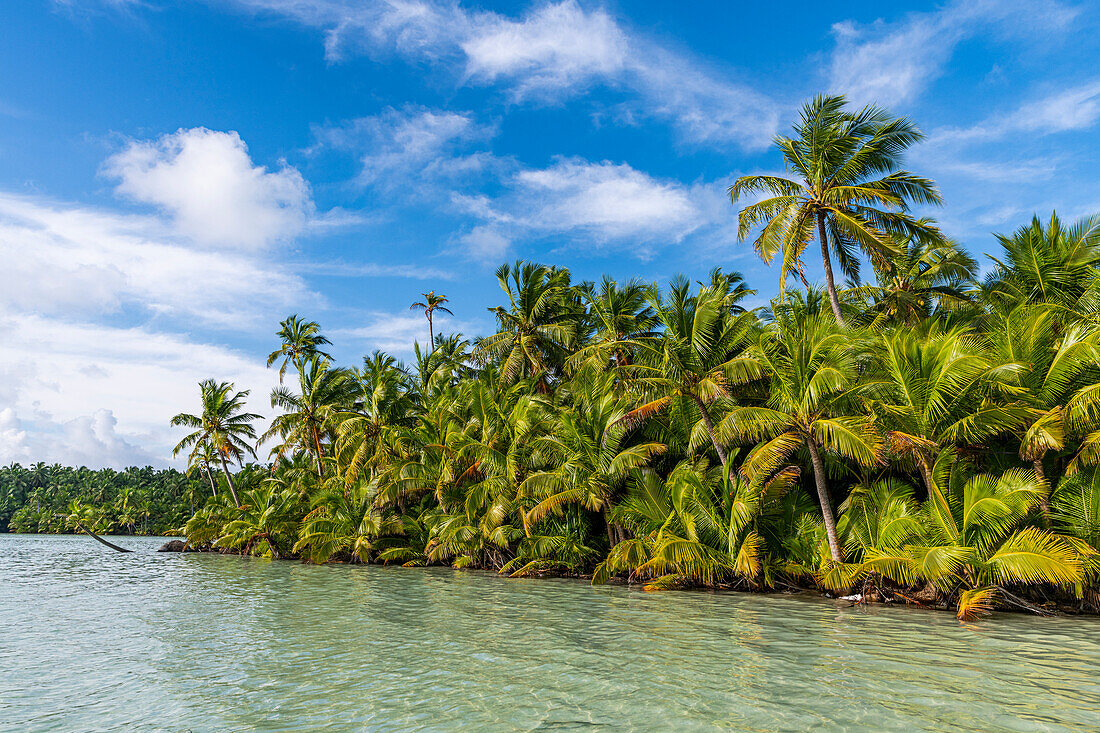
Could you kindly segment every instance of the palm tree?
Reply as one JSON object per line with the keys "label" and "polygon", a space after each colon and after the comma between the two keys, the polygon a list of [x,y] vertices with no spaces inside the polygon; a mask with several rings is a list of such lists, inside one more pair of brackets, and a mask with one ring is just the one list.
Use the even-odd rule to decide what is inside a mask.
{"label": "palm tree", "polygon": [[731,279],[721,279],[709,286],[701,284],[696,294],[691,295],[689,282],[681,278],[672,282],[668,298],[662,298],[656,288],[650,292],[650,303],[663,330],[661,338],[634,341],[638,361],[622,368],[628,387],[644,401],[623,418],[629,424],[640,422],[668,409],[683,410],[687,401],[690,411],[698,410],[705,430],[703,440],[709,439],[723,465],[727,462],[726,450],[716,434],[710,410],[712,405],[729,406],[734,400],[733,389],[763,376],[760,360],[746,353],[757,331],[757,319],[751,312],[735,312],[744,291],[730,289]]}
{"label": "palm tree", "polygon": [[226,459],[240,462],[245,454],[256,456],[253,444],[257,437],[251,422],[262,417],[258,414],[242,412],[249,390],[235,391],[232,383],[208,379],[199,383],[202,409],[199,415],[180,413],[172,418],[171,425],[193,428],[193,432],[184,437],[174,448],[173,455],[177,455],[186,448],[206,443],[213,449],[219,459],[235,504],[240,506]]}
{"label": "palm tree", "polygon": [[268,356],[267,365],[269,367],[282,357],[282,362],[279,370],[280,384],[284,377],[288,364],[292,364],[300,372],[306,361],[313,357],[330,360],[331,356],[319,349],[332,343],[321,334],[319,324],[312,321],[304,321],[295,314],[288,317],[280,323],[280,329],[277,334],[282,342],[280,348],[274,351]]}
{"label": "palm tree", "polygon": [[332,367],[329,361],[318,355],[312,355],[300,365],[300,393],[296,394],[284,386],[273,388],[271,395],[271,406],[285,411],[273,419],[261,442],[275,436],[282,438],[282,443],[271,450],[273,454],[280,457],[290,449],[302,450],[313,454],[318,478],[323,477],[324,444],[335,425],[335,416],[351,404],[351,384],[347,370]]}
{"label": "palm tree", "polygon": [[923,537],[912,538],[901,532],[905,543],[873,551],[855,574],[840,581],[846,586],[862,573],[874,571],[903,584],[912,585],[919,580],[932,582],[945,594],[957,597],[957,612],[960,620],[973,620],[989,610],[1007,583],[1028,584],[1049,583],[1057,588],[1071,589],[1081,581],[1082,569],[1078,549],[1063,537],[1032,527],[1019,527],[1044,490],[1030,471],[1014,469],[997,476],[984,474],[968,478],[956,467],[942,486],[934,484],[930,500],[925,504],[922,524],[926,529]]}
{"label": "palm tree", "polygon": [[832,560],[840,563],[842,559],[822,453],[829,453],[869,467],[880,463],[879,438],[870,419],[854,400],[868,389],[860,378],[854,350],[848,342],[848,333],[824,314],[778,309],[776,327],[762,335],[754,353],[770,381],[766,406],[735,407],[723,420],[719,433],[733,440],[767,440],[752,450],[740,470],[751,483],[760,474],[768,475],[786,462],[795,451],[804,446],[809,454]]}
{"label": "palm tree", "polygon": [[831,251],[845,274],[858,280],[858,249],[885,268],[895,250],[894,237],[935,241],[941,234],[928,222],[909,215],[910,204],[939,205],[942,201],[932,180],[899,169],[906,149],[924,137],[909,119],[892,117],[879,107],[869,106],[857,112],[847,111],[844,96],[817,96],[803,106],[794,137],[777,136],[774,140],[794,178],[766,175],[743,176],[727,190],[733,204],[747,194],[765,193],[771,197],[747,206],[739,212],[738,236],[742,241],[758,225],[765,224],[753,245],[758,255],[769,264],[778,253],[782,256],[780,288],[789,273],[797,273],[805,284],[802,255],[816,228],[830,303],[838,323],[844,323],[833,275]]}
{"label": "palm tree", "polygon": [[886,430],[887,441],[894,453],[914,459],[930,496],[935,481],[933,476],[934,462],[944,449],[959,444],[974,444],[1020,425],[1031,413],[1013,399],[1014,383],[1023,368],[1018,364],[1000,360],[977,338],[960,327],[946,329],[932,321],[922,332],[908,328],[883,335],[873,362],[879,366],[871,407]]}
{"label": "palm tree", "polygon": [[539,502],[524,514],[523,521],[526,532],[530,536],[532,526],[550,514],[560,514],[565,506],[576,505],[602,514],[611,546],[620,540],[608,515],[608,505],[633,470],[647,464],[652,457],[665,451],[665,446],[657,442],[632,442],[622,419],[626,413],[626,402],[612,394],[609,377],[586,377],[572,383],[575,403],[571,408],[563,407],[559,410],[555,423],[547,433],[535,437],[531,442],[535,454],[553,467],[530,474],[519,488],[519,496],[531,498]]}
{"label": "palm tree", "polygon": [[[994,325],[992,336],[1001,360],[1022,365],[1018,378],[1023,391],[1019,398],[1031,410],[1021,423],[1020,459],[1029,462],[1044,491],[1039,498],[1045,526],[1050,526],[1049,497],[1051,485],[1046,476],[1043,460],[1048,451],[1060,451],[1065,447],[1067,426],[1080,411],[1077,407],[1082,397],[1100,389],[1100,350],[1097,346],[1098,331],[1085,324],[1076,324],[1062,331],[1059,327],[1057,309],[1047,305],[1032,306],[1025,303],[1006,314]],[[1067,421],[1067,409],[1073,406],[1072,414]]]}
{"label": "palm tree", "polygon": [[911,238],[899,244],[897,254],[888,260],[874,263],[877,284],[855,288],[853,292],[871,299],[871,305],[866,316],[871,328],[882,328],[888,325],[914,325],[936,314],[946,315],[958,310],[968,308],[975,309],[973,298],[967,291],[977,270],[977,263],[953,242],[923,242],[916,238]]}
{"label": "palm tree", "polygon": [[430,338],[429,341],[429,349],[434,348],[435,341],[434,339],[433,320],[434,312],[438,310],[449,315],[454,316],[453,312],[443,305],[449,301],[444,295],[436,295],[433,290],[427,293],[422,293],[423,301],[419,302],[415,302],[410,306],[410,310],[422,309],[428,322]]}
{"label": "palm tree", "polygon": [[621,285],[605,275],[598,289],[589,282],[579,286],[583,300],[587,306],[594,333],[587,341],[587,345],[577,351],[570,359],[570,367],[574,369],[584,362],[600,368],[610,365],[629,364],[632,360],[631,341],[655,337],[656,315],[647,301],[649,288],[639,280],[631,280]]}
{"label": "palm tree", "polygon": [[498,333],[476,340],[474,357],[483,364],[495,361],[501,363],[501,376],[509,383],[525,377],[538,377],[543,388],[547,384],[545,375],[554,367],[562,364],[577,338],[577,318],[581,309],[567,271],[536,264],[517,261],[514,265],[503,264],[495,273],[501,288],[508,296],[510,306],[489,308],[497,318]]}
{"label": "palm tree", "polygon": [[1077,303],[1095,281],[1095,269],[1100,263],[1100,215],[1084,218],[1071,227],[1064,226],[1055,212],[1045,227],[1036,215],[1029,225],[1023,226],[1010,236],[996,235],[1004,253],[1001,258],[989,257],[998,265],[985,282],[985,299],[996,306],[1011,308],[1020,303],[1046,303],[1065,309],[1064,319],[1074,320],[1077,316]]}

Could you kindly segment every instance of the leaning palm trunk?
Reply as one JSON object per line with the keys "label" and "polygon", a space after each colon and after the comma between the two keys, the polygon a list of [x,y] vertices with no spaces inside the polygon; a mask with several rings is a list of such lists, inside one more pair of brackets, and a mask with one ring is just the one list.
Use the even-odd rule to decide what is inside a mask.
{"label": "leaning palm trunk", "polygon": [[727,463],[727,456],[725,451],[717,439],[713,423],[701,398],[696,395],[692,395],[701,412],[703,420],[713,445],[720,459],[722,466],[725,467]]}
{"label": "leaning palm trunk", "polygon": [[234,485],[225,459],[224,454],[220,454],[220,458],[224,474],[226,475],[227,481],[235,506],[240,507],[240,503],[236,493]]}
{"label": "leaning palm trunk", "polygon": [[216,498],[217,496],[216,484],[214,480],[208,464],[204,463],[202,466],[202,470],[208,479],[209,483],[211,487],[213,496]]}
{"label": "leaning palm trunk", "polygon": [[845,325],[845,321],[842,315],[835,285],[825,228],[825,213],[818,211],[817,216],[818,234],[821,250],[827,290],[831,306],[838,324]]}
{"label": "leaning palm trunk", "polygon": [[825,525],[831,557],[834,562],[842,561],[831,502],[825,482],[825,469],[815,441],[812,436],[807,436],[806,444],[811,456],[817,493]]}

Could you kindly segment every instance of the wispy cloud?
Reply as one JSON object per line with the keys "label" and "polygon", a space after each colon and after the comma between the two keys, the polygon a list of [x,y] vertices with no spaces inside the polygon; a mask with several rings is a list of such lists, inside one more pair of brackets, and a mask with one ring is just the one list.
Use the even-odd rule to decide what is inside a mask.
{"label": "wispy cloud", "polygon": [[[471,113],[434,110],[425,107],[409,105],[401,109],[388,108],[378,115],[351,120],[340,124],[317,127],[313,131],[318,144],[313,149],[328,148],[352,151],[359,155],[362,166],[357,182],[386,189],[400,189],[406,194],[451,183],[458,179],[467,180],[489,167],[494,158],[486,151],[470,151],[469,146],[489,140],[495,133],[494,126],[479,123]],[[411,179],[421,182],[418,188],[408,186]]]}
{"label": "wispy cloud", "polygon": [[574,0],[539,5],[520,17],[462,8],[457,2],[418,0],[228,0],[231,4],[258,12],[277,13],[324,31],[327,57],[336,62],[351,53],[397,54],[415,62],[429,60],[442,63],[458,83],[501,86],[513,101],[553,102],[587,93],[593,86],[605,86],[630,92],[634,100],[627,105],[632,115],[658,118],[670,122],[690,144],[736,144],[755,150],[766,146],[776,129],[783,104],[691,56],[667,49],[658,42],[627,30],[603,8],[587,10]]}
{"label": "wispy cloud", "polygon": [[875,102],[889,106],[910,102],[924,92],[933,81],[941,75],[959,43],[980,34],[998,34],[1003,36],[1018,37],[1039,32],[1050,33],[1067,27],[1078,12],[1074,9],[1052,0],[1025,2],[1016,0],[956,0],[934,11],[909,14],[899,21],[890,24],[881,20],[863,25],[850,21],[837,22],[832,28],[836,46],[832,55],[829,72],[830,89],[843,92],[860,103]]}
{"label": "wispy cloud", "polygon": [[578,158],[560,158],[550,167],[539,169],[520,168],[503,182],[506,189],[499,197],[455,195],[454,201],[459,210],[483,222],[461,240],[481,259],[499,259],[513,239],[562,235],[583,240],[587,246],[629,246],[634,256],[650,257],[657,247],[680,241],[700,226],[699,212],[688,189],[677,182],[656,179],[624,163],[591,162]]}

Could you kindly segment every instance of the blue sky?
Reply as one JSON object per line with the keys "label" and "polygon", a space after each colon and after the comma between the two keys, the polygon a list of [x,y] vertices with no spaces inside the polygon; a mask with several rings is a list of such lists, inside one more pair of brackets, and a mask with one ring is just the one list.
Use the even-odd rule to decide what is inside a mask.
{"label": "blue sky", "polygon": [[947,232],[976,254],[994,251],[993,236],[1055,209],[1068,220],[1100,211],[1098,9],[1094,4],[981,0],[948,4],[820,3],[699,3],[672,15],[667,2],[462,3],[427,0],[222,0],[6,0],[0,11],[0,256],[5,264],[0,304],[0,462],[45,460],[97,466],[171,463],[171,414],[194,407],[197,380],[213,375],[252,390],[251,407],[265,413],[274,375],[262,365],[280,319],[293,311],[322,322],[344,364],[379,347],[407,357],[414,338],[426,339],[425,322],[407,306],[429,288],[449,295],[456,316],[439,324],[474,336],[493,327],[485,308],[502,300],[492,272],[503,261],[522,258],[569,266],[578,279],[699,277],[715,266],[742,271],[763,302],[776,290],[777,277],[736,240],[736,211],[723,192],[738,174],[779,170],[768,140],[788,128],[799,105],[815,92],[840,92],[914,118],[929,138],[909,155],[909,168],[938,180],[947,204],[935,214]]}

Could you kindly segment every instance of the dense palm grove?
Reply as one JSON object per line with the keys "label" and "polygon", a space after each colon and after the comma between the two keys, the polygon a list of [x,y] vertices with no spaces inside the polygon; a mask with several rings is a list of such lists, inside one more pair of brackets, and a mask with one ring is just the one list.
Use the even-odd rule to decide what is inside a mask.
{"label": "dense palm grove", "polygon": [[[766,308],[748,309],[750,291],[739,275],[716,270],[703,281],[574,283],[568,270],[526,262],[502,266],[496,275],[506,303],[493,309],[499,330],[479,339],[435,333],[446,298],[433,292],[414,305],[427,315],[431,347],[417,345],[411,365],[376,351],[355,368],[335,365],[319,325],[293,316],[284,321],[270,361],[285,382],[270,395],[279,416],[258,436],[243,392],[213,380],[201,384],[201,410],[173,420],[191,431],[178,446],[215,494],[185,525],[191,544],[278,558],[488,568],[515,575],[552,572],[644,583],[649,588],[815,589],[865,598],[952,606],[966,619],[996,607],[1097,609],[1100,597],[1100,217],[1069,225],[1050,214],[1001,237],[988,276],[978,280],[978,263],[912,207],[936,207],[941,201],[933,181],[902,169],[904,151],[922,137],[912,123],[871,107],[852,111],[841,97],[819,97],[806,104],[791,136],[776,139],[788,176],[741,177],[730,188],[742,235],[767,263],[779,259],[781,292]],[[826,284],[821,291],[807,281],[803,259],[813,242],[819,246]],[[262,445],[270,464],[232,468],[254,458]]]}
{"label": "dense palm grove", "polygon": [[36,533],[59,533],[85,529],[98,533],[163,534],[176,528],[211,496],[210,488],[195,477],[190,477],[174,469],[130,468],[125,470],[74,468],[39,463],[27,468],[16,464],[0,468],[0,531]]}

